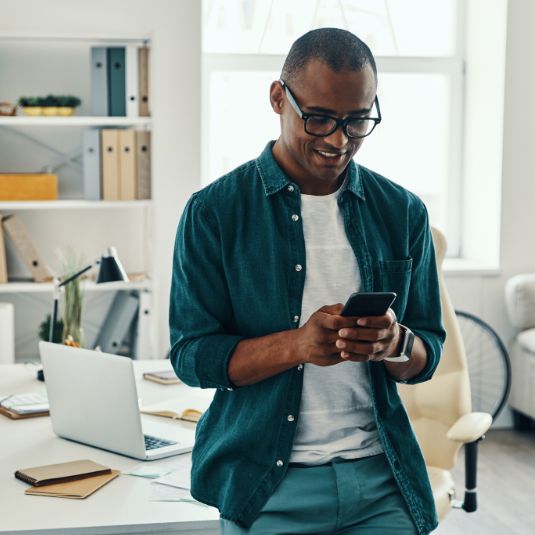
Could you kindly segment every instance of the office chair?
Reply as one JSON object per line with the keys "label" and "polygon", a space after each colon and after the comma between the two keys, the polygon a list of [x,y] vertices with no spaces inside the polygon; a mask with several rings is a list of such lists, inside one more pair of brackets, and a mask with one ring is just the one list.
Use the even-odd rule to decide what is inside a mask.
{"label": "office chair", "polygon": [[[482,439],[492,423],[492,415],[481,412],[472,412],[469,378],[465,350],[455,312],[448,295],[442,273],[442,264],[447,247],[445,238],[441,232],[433,228],[432,232],[437,260],[443,321],[447,336],[441,360],[431,381],[415,385],[398,385],[398,390],[411,420],[416,436],[425,458],[440,522],[453,507],[460,508],[472,513],[477,507],[476,487],[477,455],[478,442]],[[465,444],[465,493],[463,501],[455,500],[455,484],[450,472],[456,462],[459,450]]]}

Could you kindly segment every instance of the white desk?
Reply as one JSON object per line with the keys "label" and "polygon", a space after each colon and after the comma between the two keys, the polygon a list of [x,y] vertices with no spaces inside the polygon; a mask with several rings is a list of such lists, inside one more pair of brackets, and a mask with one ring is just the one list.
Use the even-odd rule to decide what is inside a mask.
{"label": "white desk", "polygon": [[[16,469],[87,458],[124,472],[142,462],[59,438],[53,433],[49,416],[24,420],[11,420],[0,414],[0,534],[29,535],[44,531],[47,535],[110,534],[151,534],[191,533],[197,535],[214,535],[219,533],[219,515],[217,509],[194,503],[149,501],[151,480],[123,474],[84,500],[77,500],[25,495],[24,490],[29,486],[13,476]],[[170,368],[170,361],[135,361],[138,392],[144,405],[179,397],[191,389],[184,385],[162,385],[144,380],[140,376],[145,371]],[[22,365],[0,365],[0,395],[46,390],[44,384],[35,379],[36,366]],[[179,457],[153,461],[153,463],[173,465]],[[193,426],[192,423],[164,420],[175,425]],[[213,391],[204,391],[209,398]],[[201,389],[194,389],[197,396]]]}

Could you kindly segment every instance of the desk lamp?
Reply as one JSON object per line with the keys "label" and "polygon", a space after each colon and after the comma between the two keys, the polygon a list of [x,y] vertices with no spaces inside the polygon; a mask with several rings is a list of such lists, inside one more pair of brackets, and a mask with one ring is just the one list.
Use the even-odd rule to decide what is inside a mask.
{"label": "desk lamp", "polygon": [[[121,281],[128,282],[128,277],[121,264],[118,258],[115,247],[108,247],[99,258],[73,275],[60,282],[57,278],[54,279],[53,306],[50,324],[49,335],[49,342],[57,342],[54,338],[54,328],[56,324],[58,308],[59,296],[61,288],[72,282],[91,269],[98,265],[99,269],[96,280],[96,284]],[[43,369],[37,371],[37,379],[44,381]]]}

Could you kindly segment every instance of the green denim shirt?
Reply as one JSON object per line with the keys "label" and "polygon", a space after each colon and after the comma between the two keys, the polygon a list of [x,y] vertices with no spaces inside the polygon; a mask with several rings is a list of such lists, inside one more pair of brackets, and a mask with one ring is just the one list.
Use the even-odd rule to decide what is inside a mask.
{"label": "green denim shirt", "polygon": [[[286,473],[298,418],[303,379],[302,364],[250,386],[237,387],[228,380],[227,367],[238,341],[298,327],[306,272],[305,239],[300,214],[300,189],[283,172],[272,156],[272,141],[257,159],[244,164],[190,197],[178,227],[175,245],[170,306],[171,361],[177,374],[187,385],[216,389],[213,401],[197,425],[191,477],[191,493],[197,500],[217,507],[223,517],[249,528]],[[408,383],[430,380],[438,363],[444,341],[436,264],[426,208],[420,199],[397,184],[351,161],[338,201],[347,235],[359,264],[363,291],[394,291],[398,295],[393,307],[399,321],[413,330],[426,344],[428,361],[423,371]],[[438,523],[424,460],[396,388],[396,381],[389,376],[383,362],[370,362],[368,366],[377,428],[386,456],[420,534],[429,533]]]}

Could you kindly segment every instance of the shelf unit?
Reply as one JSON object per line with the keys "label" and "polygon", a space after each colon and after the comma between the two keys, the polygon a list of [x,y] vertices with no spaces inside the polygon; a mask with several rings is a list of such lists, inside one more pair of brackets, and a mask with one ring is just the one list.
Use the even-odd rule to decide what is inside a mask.
{"label": "shelf unit", "polygon": [[[101,284],[97,284],[92,281],[84,281],[83,284],[84,291],[89,292],[100,292],[124,290],[151,290],[152,286],[150,279],[146,279],[141,281],[119,282]],[[19,282],[11,282],[6,284],[0,284],[0,294],[15,293],[48,293],[53,291],[53,283]]]}
{"label": "shelf unit", "polygon": [[0,126],[77,126],[100,127],[108,126],[129,127],[129,126],[150,127],[152,122],[150,117],[108,117],[86,116],[78,116],[74,115],[65,117],[57,116],[0,116]]}
{"label": "shelf unit", "polygon": [[0,212],[12,210],[14,211],[23,210],[101,210],[139,208],[150,208],[153,202],[149,200],[123,201],[101,201],[71,200],[46,201],[0,201]]}
{"label": "shelf unit", "polygon": [[[152,243],[154,239],[153,232],[153,200],[119,201],[89,201],[72,197],[70,191],[65,197],[54,201],[0,201],[0,213],[21,212],[21,217],[28,217],[36,228],[53,224],[52,235],[60,240],[62,228],[66,234],[74,224],[73,220],[88,222],[88,229],[96,220],[95,241],[104,240],[109,230],[111,234],[121,232],[128,252],[134,250],[134,262],[144,262],[147,279],[125,283],[111,283],[98,285],[91,281],[85,281],[82,286],[87,294],[85,307],[93,318],[103,318],[114,292],[131,291],[151,295],[153,288]],[[18,46],[22,49],[21,57],[31,62],[35,53],[35,66],[43,59],[43,49],[50,49],[55,56],[77,57],[81,59],[78,63],[80,83],[72,72],[65,72],[65,83],[79,83],[80,93],[68,88],[64,93],[80,94],[87,105],[89,92],[88,75],[90,64],[83,65],[83,58],[88,55],[91,46],[124,46],[133,44],[151,46],[151,37],[127,34],[115,35],[77,35],[61,34],[0,33],[0,48],[3,48],[4,63],[9,65],[9,54],[18,54]],[[37,344],[37,329],[25,325],[28,317],[37,314],[36,309],[40,309],[40,321],[48,312],[52,283],[10,282],[0,285],[0,301],[15,301],[15,328],[17,360],[35,359],[38,355]],[[84,102],[80,114],[66,117],[52,116],[0,116],[0,132],[22,131],[41,135],[49,129],[51,135],[62,136],[63,128],[81,132],[84,127],[132,127],[138,129],[153,129],[152,117],[101,117],[84,115]],[[46,82],[57,82],[57,73],[35,74],[31,81],[33,70],[18,66],[5,76],[10,80],[7,91],[12,90],[12,94],[0,94],[0,100],[14,100],[23,94],[35,94],[60,93],[57,89],[47,89]],[[148,350],[141,358],[155,358],[155,324],[145,321],[147,332],[142,334],[143,338],[150,341]],[[125,214],[130,214],[128,221],[138,221],[142,231],[132,235],[137,231],[130,227]],[[107,243],[116,247],[127,272],[129,267],[121,254],[121,243]],[[21,150],[15,155],[24,163],[25,151]],[[93,301],[101,308],[101,314],[92,309]],[[11,172],[14,170],[0,165],[0,172]],[[34,241],[40,253],[45,245]],[[145,298],[143,307],[146,315],[148,302]],[[0,145],[0,161],[4,160]],[[59,218],[60,224],[51,220]],[[132,271],[139,271],[137,264]],[[89,258],[94,256],[93,252],[88,254]],[[43,160],[43,166],[50,164]]]}

